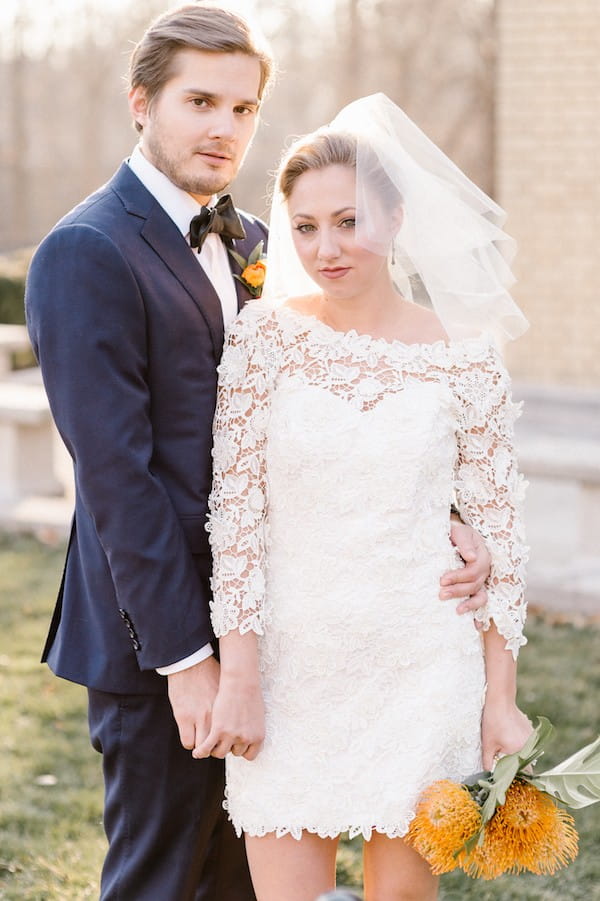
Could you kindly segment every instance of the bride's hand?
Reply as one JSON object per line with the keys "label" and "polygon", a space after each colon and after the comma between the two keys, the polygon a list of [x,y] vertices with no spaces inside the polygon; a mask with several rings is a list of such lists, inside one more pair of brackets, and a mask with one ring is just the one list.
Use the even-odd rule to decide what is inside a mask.
{"label": "bride's hand", "polygon": [[221,670],[221,677],[218,692],[212,709],[211,726],[208,736],[193,749],[192,756],[196,758],[214,757],[223,758],[231,751],[235,756],[241,756],[252,761],[259,753],[264,739],[265,727],[264,704],[259,681],[252,679],[243,680],[230,677]]}
{"label": "bride's hand", "polygon": [[513,753],[521,749],[533,731],[533,727],[527,716],[513,703],[500,704],[486,701],[483,712],[482,723],[482,753],[484,770],[492,770],[496,761],[500,756]]}

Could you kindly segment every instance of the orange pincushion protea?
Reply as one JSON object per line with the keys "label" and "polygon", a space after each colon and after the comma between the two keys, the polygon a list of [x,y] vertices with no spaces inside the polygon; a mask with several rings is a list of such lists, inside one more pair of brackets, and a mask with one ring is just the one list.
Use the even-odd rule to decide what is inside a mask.
{"label": "orange pincushion protea", "polygon": [[481,825],[481,814],[478,806],[464,786],[448,780],[440,780],[428,787],[422,795],[408,833],[405,840],[429,863],[433,873],[437,875],[449,872],[459,866],[461,856],[456,857],[456,852]]}
{"label": "orange pincushion protea", "polygon": [[231,248],[228,248],[230,254],[239,266],[241,270],[241,274],[234,274],[234,278],[244,286],[252,297],[257,298],[261,297],[266,275],[266,264],[264,261],[263,246],[264,242],[260,241],[254,248],[246,259],[237,252]]}
{"label": "orange pincushion protea", "polygon": [[505,872],[517,873],[528,870],[534,873],[551,875],[574,859],[577,854],[578,842],[573,819],[567,812],[557,807],[553,800],[534,786],[516,779],[507,790],[505,802],[497,810],[486,826],[483,844],[474,848],[472,852],[461,860],[460,865],[471,876],[486,879],[493,879]]}
{"label": "orange pincushion protea", "polygon": [[522,865],[532,872],[541,875],[552,875],[561,867],[566,866],[574,860],[578,853],[578,837],[573,818],[568,812],[560,808],[556,808],[558,819],[552,832],[543,838],[540,843],[538,859],[534,861],[529,860],[526,853],[521,853],[520,860]]}
{"label": "orange pincushion protea", "polygon": [[551,769],[539,774],[533,773],[533,767],[553,732],[552,724],[545,717],[538,717],[538,724],[520,750],[499,757],[493,770],[475,774],[462,785],[443,780],[434,783],[423,794],[406,840],[429,864],[434,874],[443,874],[459,867],[473,878],[494,879],[506,872],[519,873],[525,870],[541,875],[551,875],[575,859],[578,852],[578,837],[572,815],[556,805],[556,800],[573,809],[579,809],[600,801],[600,736]]}

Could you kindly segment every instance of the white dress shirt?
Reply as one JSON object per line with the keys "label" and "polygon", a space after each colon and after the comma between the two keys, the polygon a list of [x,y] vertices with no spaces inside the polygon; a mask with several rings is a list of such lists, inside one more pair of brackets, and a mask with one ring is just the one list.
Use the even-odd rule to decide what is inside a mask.
{"label": "white dress shirt", "polygon": [[[190,220],[201,211],[201,205],[192,196],[172,183],[165,175],[146,159],[138,145],[134,149],[128,162],[131,169],[146,188],[155,198],[175,224],[185,238],[189,241]],[[217,234],[209,233],[204,242],[200,253],[193,252],[196,258],[213,285],[221,303],[225,328],[229,325],[238,313],[237,298],[234,281],[229,264],[227,250],[222,240]],[[211,645],[207,644],[195,653],[181,660],[157,669],[158,673],[165,676],[184,670],[205,659],[213,653]]]}

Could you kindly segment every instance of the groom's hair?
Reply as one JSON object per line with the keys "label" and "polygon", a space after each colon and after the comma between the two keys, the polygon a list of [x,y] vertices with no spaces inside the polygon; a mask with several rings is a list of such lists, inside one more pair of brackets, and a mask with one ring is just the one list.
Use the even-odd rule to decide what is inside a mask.
{"label": "groom's hair", "polygon": [[[242,53],[258,59],[260,66],[259,98],[263,97],[273,71],[273,59],[264,38],[252,29],[245,19],[216,5],[202,3],[184,6],[164,13],[152,22],[132,52],[129,68],[129,88],[143,87],[149,104],[155,99],[173,74],[176,54],[183,49],[194,49],[216,53]],[[140,132],[143,128],[136,122],[135,126]]]}

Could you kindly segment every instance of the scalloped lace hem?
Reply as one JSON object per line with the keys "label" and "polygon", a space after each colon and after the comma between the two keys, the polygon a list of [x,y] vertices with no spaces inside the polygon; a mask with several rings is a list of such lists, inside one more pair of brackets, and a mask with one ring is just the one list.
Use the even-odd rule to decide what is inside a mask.
{"label": "scalloped lace hem", "polygon": [[300,840],[304,831],[318,836],[324,839],[332,839],[344,834],[348,833],[350,840],[360,835],[366,841],[370,840],[374,832],[392,838],[403,838],[407,833],[414,813],[401,824],[393,824],[387,825],[378,823],[374,825],[360,825],[343,822],[327,826],[305,825],[259,825],[255,823],[243,824],[232,821],[237,836],[241,837],[242,833],[255,837],[263,837],[268,834],[274,833],[279,838],[289,835],[295,839]]}

